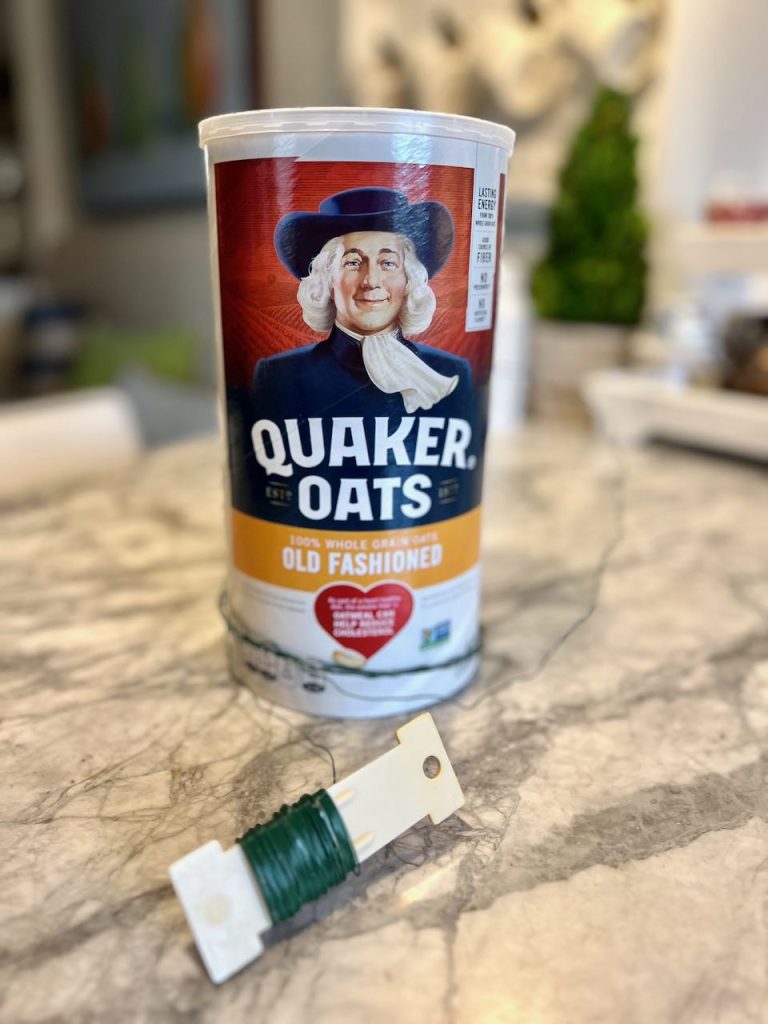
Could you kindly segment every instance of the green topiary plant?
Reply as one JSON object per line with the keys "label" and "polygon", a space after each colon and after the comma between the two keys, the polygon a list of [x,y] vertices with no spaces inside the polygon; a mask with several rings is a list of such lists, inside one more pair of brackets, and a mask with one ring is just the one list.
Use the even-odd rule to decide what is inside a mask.
{"label": "green topiary plant", "polygon": [[637,205],[636,138],[630,127],[630,107],[627,97],[609,88],[600,88],[588,119],[576,135],[559,178],[559,194],[551,213],[549,245],[544,259],[534,268],[532,290],[536,311],[544,318],[568,321],[591,321],[616,324],[637,324],[644,306],[647,265],[645,255],[647,224]]}

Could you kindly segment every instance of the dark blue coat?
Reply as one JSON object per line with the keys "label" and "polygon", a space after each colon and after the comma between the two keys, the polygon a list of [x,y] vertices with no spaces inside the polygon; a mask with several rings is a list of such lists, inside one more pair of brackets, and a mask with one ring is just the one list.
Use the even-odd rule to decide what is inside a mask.
{"label": "dark blue coat", "polygon": [[[411,414],[417,419],[423,415],[466,419],[473,427],[473,439],[469,451],[475,455],[478,464],[473,472],[439,467],[357,467],[348,462],[342,467],[321,466],[305,470],[295,465],[292,478],[269,477],[254,457],[250,430],[257,419],[268,419],[281,424],[287,418],[299,419],[299,430],[307,419],[317,417],[390,417],[393,430],[400,418],[407,415],[401,393],[387,394],[379,390],[369,378],[363,362],[361,344],[336,327],[327,340],[262,359],[258,362],[249,395],[230,391],[228,399],[230,459],[234,505],[242,511],[275,522],[349,531],[433,522],[465,512],[479,503],[485,428],[486,389],[473,389],[470,364],[463,358],[401,338],[401,342],[437,372],[447,376],[459,375],[459,382],[453,392],[426,412],[421,410]],[[323,475],[333,483],[341,477],[401,476],[413,472],[426,473],[432,479],[433,507],[423,519],[382,524],[358,522],[351,518],[342,524],[329,521],[308,522],[298,513],[297,486],[303,474]],[[412,459],[419,423],[415,423],[404,445]]]}

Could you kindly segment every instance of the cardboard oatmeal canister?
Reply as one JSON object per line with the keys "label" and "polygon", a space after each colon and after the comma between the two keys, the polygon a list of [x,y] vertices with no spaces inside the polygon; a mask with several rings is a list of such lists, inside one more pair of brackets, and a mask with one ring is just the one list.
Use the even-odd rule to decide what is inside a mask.
{"label": "cardboard oatmeal canister", "polygon": [[506,170],[515,135],[509,128],[470,118],[410,111],[321,108],[228,114],[201,122],[200,135],[207,159],[210,238],[227,460],[229,563],[224,609],[230,628],[230,660],[235,676],[272,701],[306,712],[342,717],[366,717],[410,711],[453,694],[471,680],[478,666],[479,544],[483,466]]}

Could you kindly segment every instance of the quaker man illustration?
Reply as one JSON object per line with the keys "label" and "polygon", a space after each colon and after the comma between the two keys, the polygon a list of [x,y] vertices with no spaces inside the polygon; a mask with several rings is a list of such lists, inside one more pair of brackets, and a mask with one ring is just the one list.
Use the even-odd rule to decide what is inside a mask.
{"label": "quaker man illustration", "polygon": [[439,201],[410,202],[404,194],[391,188],[367,187],[342,191],[323,200],[317,212],[292,212],[278,222],[274,238],[276,253],[287,270],[300,281],[297,296],[307,326],[327,336],[325,340],[262,359],[256,368],[251,394],[260,416],[358,415],[373,416],[416,414],[435,408],[443,416],[468,416],[471,399],[471,368],[465,359],[412,340],[429,329],[437,304],[429,282],[445,264],[454,246],[454,227],[450,211]]}

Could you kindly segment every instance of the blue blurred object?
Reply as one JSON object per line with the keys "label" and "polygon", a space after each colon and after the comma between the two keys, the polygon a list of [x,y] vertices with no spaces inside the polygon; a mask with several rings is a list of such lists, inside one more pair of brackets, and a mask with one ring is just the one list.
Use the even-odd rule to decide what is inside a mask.
{"label": "blue blurred object", "polygon": [[19,368],[20,390],[24,395],[43,395],[62,389],[66,385],[81,346],[81,327],[85,311],[80,305],[52,300],[34,305],[24,315],[22,343]]}

